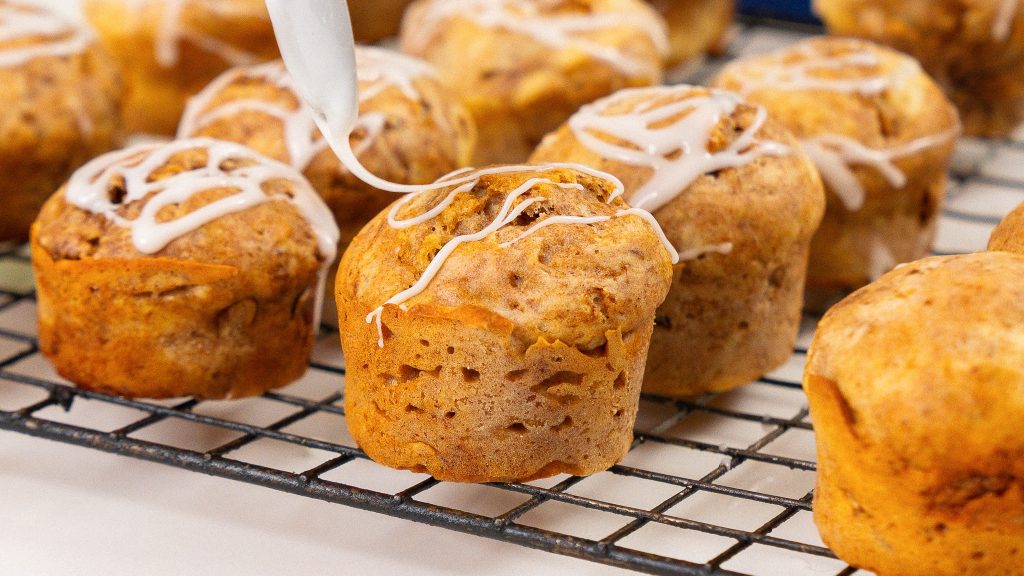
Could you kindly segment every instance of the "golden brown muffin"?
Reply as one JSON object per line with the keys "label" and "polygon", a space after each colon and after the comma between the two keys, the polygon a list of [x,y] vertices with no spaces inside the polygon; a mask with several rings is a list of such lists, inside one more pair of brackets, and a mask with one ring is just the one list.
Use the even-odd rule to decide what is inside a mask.
{"label": "golden brown muffin", "polygon": [[1024,436],[1020,435],[1024,412],[1024,276],[1024,256],[991,252],[965,256],[930,258],[901,267],[843,301],[826,315],[812,344],[804,382],[817,434],[819,471],[814,505],[815,519],[825,542],[845,561],[884,576],[1024,576]]}
{"label": "golden brown muffin", "polygon": [[649,0],[664,17],[668,25],[670,48],[669,65],[678,65],[690,62],[706,54],[719,55],[726,50],[729,38],[729,33],[735,14],[735,0]]}
{"label": "golden brown muffin", "polygon": [[556,128],[584,104],[624,87],[660,84],[668,45],[664,20],[642,0],[419,0],[409,8],[402,29],[402,49],[432,62],[440,72],[442,82],[462,98],[476,121],[480,135],[475,164],[524,162],[544,134]]}
{"label": "golden brown muffin", "polygon": [[84,388],[132,397],[163,398],[185,396],[219,399],[249,396],[290,383],[304,372],[314,336],[314,312],[325,265],[333,259],[338,232],[325,205],[298,172],[235,144],[199,139],[138,147],[100,157],[82,168],[46,205],[32,229],[32,259],[37,281],[40,347],[61,375]]}
{"label": "golden brown muffin", "polygon": [[402,17],[406,8],[413,0],[348,0],[348,4],[356,40],[360,42],[374,42],[398,34],[401,24]]}
{"label": "golden brown muffin", "polygon": [[91,35],[45,10],[0,1],[0,176],[0,242],[26,239],[31,224],[45,201],[76,168],[95,156],[115,147],[120,134],[119,112],[121,101],[121,83],[114,64]]}
{"label": "golden brown muffin", "polygon": [[866,38],[886,44],[917,57],[929,73],[936,78],[959,109],[968,135],[994,137],[1006,135],[1024,121],[1024,0],[816,0],[815,6],[832,33]]}
{"label": "golden brown muffin", "polygon": [[120,64],[128,91],[123,120],[128,131],[170,135],[174,133],[187,98],[199,91],[218,75],[233,66],[249,65],[278,58],[278,50],[270,21],[263,0],[83,0],[85,15],[98,32],[101,42]]}
{"label": "golden brown muffin", "polygon": [[336,286],[347,372],[345,406],[350,433],[371,458],[387,466],[426,472],[442,480],[469,482],[529,480],[563,473],[588,474],[609,468],[626,454],[630,445],[655,310],[670,287],[671,259],[650,221],[627,210],[611,180],[566,167],[503,167],[470,173],[433,190],[409,196],[366,226],[344,255]]}
{"label": "golden brown muffin", "polygon": [[1000,251],[1011,252],[1024,255],[1024,203],[1007,216],[993,232],[988,247],[990,251]]}
{"label": "golden brown muffin", "polygon": [[826,185],[828,206],[824,220],[812,244],[808,283],[808,307],[821,311],[843,294],[871,282],[901,262],[913,261],[930,253],[946,192],[948,167],[959,128],[956,111],[937,86],[910,57],[864,41],[836,38],[813,38],[781,51],[736,62],[726,67],[713,84],[745,94],[750,101],[766,106],[773,118],[794,132],[818,167]]}
{"label": "golden brown muffin", "polygon": [[[302,104],[283,65],[280,61],[259,66],[235,69],[224,74],[189,103],[179,129],[179,137],[201,136],[237,142],[301,170],[327,202],[342,230],[342,250],[365,224],[397,198],[395,194],[378,190],[350,174],[331,151],[316,126],[312,112]],[[426,184],[470,162],[475,141],[472,121],[465,109],[438,84],[432,67],[419,60],[380,48],[360,47],[356,50],[360,83],[360,116],[351,143],[361,162],[376,175],[390,181],[405,184]]]}
{"label": "golden brown muffin", "polygon": [[809,244],[824,211],[824,194],[819,176],[792,136],[757,107],[748,105],[736,95],[687,86],[626,90],[582,109],[562,128],[543,141],[531,160],[535,162],[577,162],[614,174],[624,182],[631,205],[651,210],[684,260],[676,266],[672,291],[659,309],[644,382],[645,392],[680,397],[725,390],[748,383],[779,366],[791,356],[800,323]]}

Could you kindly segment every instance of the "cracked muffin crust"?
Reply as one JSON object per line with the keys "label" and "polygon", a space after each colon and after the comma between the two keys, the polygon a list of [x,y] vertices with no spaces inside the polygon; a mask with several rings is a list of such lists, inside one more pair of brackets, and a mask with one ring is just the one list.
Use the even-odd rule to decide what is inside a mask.
{"label": "cracked muffin crust", "polygon": [[269,16],[262,0],[218,0],[214,2],[198,0],[83,0],[84,14],[96,30],[103,45],[119,64],[127,89],[123,119],[127,131],[169,135],[173,134],[188,97],[198,92],[219,74],[234,66],[250,65],[278,58],[278,50]]}
{"label": "cracked muffin crust", "polygon": [[832,33],[866,38],[888,45],[917,57],[929,73],[936,78],[959,109],[967,135],[989,137],[1006,136],[1024,121],[1024,0],[816,0],[816,9]]}
{"label": "cracked muffin crust", "polygon": [[659,309],[644,381],[644,391],[677,398],[725,390],[746,384],[783,364],[791,355],[800,323],[809,244],[824,211],[824,192],[816,171],[787,130],[766,117],[764,110],[730,94],[697,87],[679,86],[624,90],[581,110],[564,126],[545,139],[530,160],[534,162],[576,162],[614,174],[624,182],[629,203],[652,211],[682,258],[675,268],[672,290]]}
{"label": "cracked muffin crust", "polygon": [[346,414],[350,431],[363,450],[376,461],[392,467],[428,472],[438,479],[463,482],[518,481],[566,473],[588,474],[607,469],[625,455],[631,442],[645,360],[656,308],[670,287],[670,256],[649,221],[626,210],[613,182],[569,167],[499,167],[465,175],[462,182],[408,197],[365,227],[344,255],[337,280],[337,295],[347,367]]}
{"label": "cracked muffin crust", "polygon": [[401,34],[402,50],[426,59],[437,67],[443,83],[460,96],[475,119],[480,136],[474,165],[524,162],[543,135],[556,128],[584,104],[625,87],[660,84],[668,45],[665,23],[652,7],[641,0],[418,0],[408,9]]}
{"label": "cracked muffin crust", "polygon": [[988,252],[965,256],[930,258],[901,267],[838,304],[823,318],[810,351],[804,382],[817,435],[819,472],[814,505],[815,519],[824,540],[843,560],[883,576],[1021,576],[1024,572],[1024,440],[1019,431],[1024,412],[1024,285],[1024,257],[1004,252]]}
{"label": "cracked muffin crust", "polygon": [[0,241],[25,241],[31,224],[43,204],[75,169],[93,157],[115,147],[120,136],[121,83],[114,64],[91,35],[43,9],[0,1],[0,127],[0,236]]}
{"label": "cracked muffin crust", "polygon": [[773,118],[795,134],[820,171],[826,186],[827,206],[824,220],[812,244],[808,280],[807,305],[820,312],[844,294],[874,280],[900,263],[918,259],[930,253],[946,192],[949,164],[959,132],[958,114],[935,83],[912,58],[872,43],[851,39],[825,37],[811,39],[771,54],[749,58],[728,65],[712,84],[745,94],[748,99],[767,108]]}
{"label": "cracked muffin crust", "polygon": [[105,155],[84,166],[46,205],[32,229],[31,250],[37,285],[40,348],[61,375],[84,388],[132,397],[163,398],[186,396],[215,399],[251,396],[289,383],[304,373],[313,342],[315,306],[325,263],[331,261],[338,236],[329,212],[299,173],[237,145],[209,140],[187,140],[169,144],[141,146]]}
{"label": "cracked muffin crust", "polygon": [[[329,148],[315,124],[313,114],[301,102],[281,61],[257,66],[234,69],[224,74],[189,102],[179,130],[179,137],[208,137],[241,143],[270,157],[289,164],[304,173],[331,209],[342,231],[341,251],[362,227],[398,197],[394,194],[376,189],[349,173]],[[438,83],[434,68],[418,59],[380,48],[357,47],[357,70],[360,80],[360,115],[351,142],[360,162],[375,175],[399,184],[426,184],[470,163],[475,145],[475,129],[467,111]]]}

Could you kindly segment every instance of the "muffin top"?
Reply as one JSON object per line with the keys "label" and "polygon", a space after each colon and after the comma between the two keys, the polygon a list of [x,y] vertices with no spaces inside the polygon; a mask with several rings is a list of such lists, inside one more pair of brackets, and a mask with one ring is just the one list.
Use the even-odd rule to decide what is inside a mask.
{"label": "muffin top", "polygon": [[[936,84],[911,57],[865,41],[833,37],[810,39],[774,53],[745,59],[728,65],[715,80],[714,85],[743,94],[751,101],[766,106],[773,117],[799,137],[804,148],[818,166],[826,183],[849,210],[859,210],[865,202],[866,189],[862,181],[868,170],[874,178],[884,178],[890,189],[905,187],[910,171],[933,170],[937,159],[948,157],[960,129],[957,112]],[[915,161],[924,157],[933,158],[930,162]]]}
{"label": "muffin top", "polygon": [[[667,30],[664,21],[649,5],[636,0],[420,0],[407,11],[402,33],[403,50],[415,54],[424,54],[440,35],[460,36],[460,26],[468,25],[476,29],[495,30],[514,35],[555,53],[549,61],[556,63],[565,58],[564,52],[578,52],[606,63],[626,76],[647,77],[655,81],[661,77],[661,59],[668,54]],[[474,34],[481,40],[504,41],[491,34]],[[498,75],[513,62],[494,62]],[[522,50],[518,43],[512,50]]]}
{"label": "muffin top", "polygon": [[66,185],[46,203],[33,229],[33,239],[55,260],[120,260],[158,257],[224,265],[279,277],[293,266],[325,265],[333,262],[339,233],[329,210],[301,175],[290,167],[264,157],[240,145],[206,139],[192,139],[163,144],[143,145],[101,156],[77,171]]}
{"label": "muffin top", "polygon": [[10,3],[0,0],[0,68],[11,68],[20,66],[38,58],[55,57],[60,58],[84,53],[86,49],[95,44],[95,38],[85,30],[42,8]]}
{"label": "muffin top", "polygon": [[[379,176],[399,183],[428,183],[469,161],[474,143],[474,129],[466,111],[442,89],[431,66],[425,62],[393,51],[370,47],[357,47],[356,54],[359,87],[360,113],[352,137],[353,150],[367,168]],[[233,69],[222,75],[189,103],[179,128],[179,137],[204,136],[239,142],[303,171],[315,166],[345,176],[347,184],[359,188],[359,183],[335,158],[316,126],[313,113],[302,103],[282,62],[278,61],[262,65]]]}
{"label": "muffin top", "polygon": [[977,476],[998,478],[998,469],[1015,466],[1018,479],[1024,472],[1024,439],[1019,432],[1024,410],[1024,284],[1024,257],[1004,252],[990,252],[963,256],[930,258],[902,266],[838,304],[821,320],[808,362],[807,378],[823,379],[814,385],[831,385],[849,430],[865,445],[883,447],[903,466],[918,470],[977,471]]}
{"label": "muffin top", "polygon": [[989,250],[994,251],[1012,252],[1024,256],[1024,203],[1009,214],[997,227],[993,232],[988,247]]}
{"label": "muffin top", "polygon": [[553,165],[500,167],[452,175],[441,181],[450,184],[407,196],[364,228],[343,257],[338,286],[339,297],[348,301],[347,314],[370,315],[367,320],[379,322],[384,306],[412,314],[441,310],[466,313],[481,309],[510,321],[514,338],[526,347],[543,338],[590,350],[605,343],[607,330],[631,331],[643,327],[666,296],[671,280],[671,257],[650,214],[630,209],[621,198],[621,185],[610,177],[582,167]]}
{"label": "muffin top", "polygon": [[791,134],[770,118],[763,107],[748,104],[737,94],[682,85],[623,90],[583,108],[558,130],[546,137],[530,159],[534,162],[578,162],[613,174],[624,182],[627,201],[633,206],[653,211],[684,260],[695,259],[708,252],[730,252],[747,244],[762,244],[770,238],[778,239],[780,251],[795,240],[809,238],[821,220],[825,202],[819,178]]}

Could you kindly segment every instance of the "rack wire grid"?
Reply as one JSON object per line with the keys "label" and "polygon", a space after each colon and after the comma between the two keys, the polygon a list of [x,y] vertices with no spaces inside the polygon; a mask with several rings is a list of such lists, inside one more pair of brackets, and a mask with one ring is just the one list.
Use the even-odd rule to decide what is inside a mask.
{"label": "rack wire grid", "polygon": [[[142,402],[76,389],[60,378],[38,352],[30,266],[24,248],[0,252],[0,428],[7,430],[155,462],[569,556],[653,574],[695,575],[854,574],[859,571],[841,562],[821,543],[810,519],[815,467],[814,434],[800,380],[815,321],[807,319],[793,357],[782,369],[737,391],[690,400],[672,400],[644,395],[632,448],[625,460],[607,472],[585,478],[565,476],[522,484],[461,485],[442,483],[422,475],[385,469],[369,461],[346,433],[342,403],[345,371],[336,331],[323,333],[306,376],[299,383],[259,398],[230,402],[196,401]],[[992,226],[1024,198],[1024,137],[1002,141],[964,140],[959,147],[936,249],[939,255],[984,250]],[[773,50],[819,31],[812,28],[749,20],[740,24],[730,53],[691,72],[691,82],[706,79],[730,58]]]}

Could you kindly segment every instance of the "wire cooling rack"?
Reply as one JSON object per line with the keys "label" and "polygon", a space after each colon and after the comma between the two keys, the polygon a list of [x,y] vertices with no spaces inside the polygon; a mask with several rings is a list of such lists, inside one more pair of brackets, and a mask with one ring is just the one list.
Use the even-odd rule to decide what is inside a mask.
{"label": "wire cooling rack", "polygon": [[[810,516],[815,466],[814,436],[800,379],[814,322],[807,319],[793,358],[783,368],[757,382],[733,392],[683,402],[644,396],[632,448],[625,460],[607,472],[584,478],[564,476],[525,484],[456,485],[438,482],[426,476],[386,469],[369,461],[346,433],[342,403],[345,372],[336,332],[326,332],[319,342],[307,375],[299,383],[259,398],[230,402],[195,401],[140,402],[69,387],[39,354],[36,337],[35,303],[25,251],[9,248],[0,252],[0,428],[155,462],[587,560],[653,574],[726,575],[856,574],[857,570],[839,561],[819,540]],[[940,255],[983,250],[992,227],[1024,198],[1024,140],[968,141],[961,143],[937,245]],[[687,76],[694,83],[707,78],[729,58],[776,49],[814,32],[765,22],[747,22],[739,27],[730,55],[707,63]]]}

